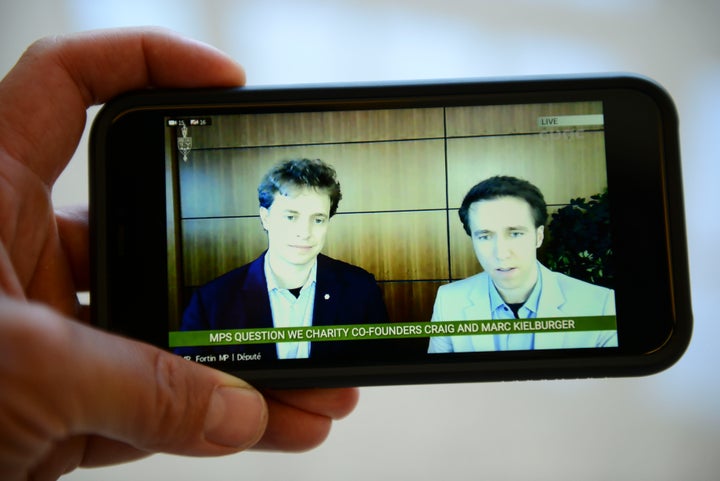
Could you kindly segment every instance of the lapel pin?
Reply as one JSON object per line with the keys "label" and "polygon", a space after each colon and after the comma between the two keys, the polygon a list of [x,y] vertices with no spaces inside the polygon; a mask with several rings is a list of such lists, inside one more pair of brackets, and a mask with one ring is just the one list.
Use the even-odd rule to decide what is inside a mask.
{"label": "lapel pin", "polygon": [[325,300],[329,300],[330,299],[330,295],[329,294],[325,294],[324,297]]}

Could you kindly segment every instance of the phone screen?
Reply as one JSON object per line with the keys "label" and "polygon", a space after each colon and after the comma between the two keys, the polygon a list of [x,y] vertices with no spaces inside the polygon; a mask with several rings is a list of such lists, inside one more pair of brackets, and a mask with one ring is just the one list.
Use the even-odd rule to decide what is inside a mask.
{"label": "phone screen", "polygon": [[[619,346],[615,299],[616,279],[610,207],[614,192],[608,182],[603,101],[568,102],[293,111],[289,109],[237,114],[168,114],[163,118],[165,139],[165,205],[167,252],[168,348],[194,361],[237,367],[332,361],[352,364],[395,359],[441,359],[453,353],[524,352],[576,349],[611,350]],[[341,198],[324,177],[330,172]]]}

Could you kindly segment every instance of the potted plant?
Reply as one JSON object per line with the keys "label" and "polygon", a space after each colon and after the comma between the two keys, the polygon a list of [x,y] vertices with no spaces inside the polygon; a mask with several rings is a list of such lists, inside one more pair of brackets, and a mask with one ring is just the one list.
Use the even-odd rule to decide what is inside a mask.
{"label": "potted plant", "polygon": [[611,242],[609,200],[607,191],[603,192],[592,196],[588,200],[581,198],[572,199],[569,204],[552,214],[547,236],[548,240],[543,251],[546,266],[551,269],[594,284],[614,288],[613,250]]}

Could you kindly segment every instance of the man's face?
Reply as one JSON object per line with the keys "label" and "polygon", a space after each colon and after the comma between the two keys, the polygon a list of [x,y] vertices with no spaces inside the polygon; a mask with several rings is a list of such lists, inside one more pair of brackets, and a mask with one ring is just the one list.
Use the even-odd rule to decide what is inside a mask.
{"label": "man's face", "polygon": [[330,201],[329,195],[314,189],[305,188],[292,191],[289,195],[275,194],[274,200],[270,208],[260,208],[260,215],[263,226],[267,232],[269,245],[268,250],[274,260],[298,267],[307,266],[313,262],[324,246],[329,221]]}
{"label": "man's face", "polygon": [[495,199],[478,201],[470,205],[468,217],[474,251],[481,265],[491,278],[506,302],[515,303],[525,302],[537,280],[536,249],[542,244],[544,233],[544,226],[535,227],[530,206],[525,200],[515,197],[501,197]]}

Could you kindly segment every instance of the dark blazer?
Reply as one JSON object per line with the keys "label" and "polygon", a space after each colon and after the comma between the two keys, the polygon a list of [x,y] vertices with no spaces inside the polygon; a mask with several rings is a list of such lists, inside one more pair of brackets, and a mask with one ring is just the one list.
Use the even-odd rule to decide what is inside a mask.
{"label": "dark blazer", "polygon": [[[196,290],[183,316],[181,330],[213,330],[247,328],[273,328],[272,315],[264,270],[264,254],[252,262],[222,275]],[[318,258],[315,299],[312,326],[372,323],[383,323],[388,321],[387,311],[379,288],[373,275],[356,266],[320,254]],[[368,354],[368,343],[353,341],[311,342],[310,358],[327,358],[340,359]],[[215,347],[204,352],[261,354],[263,360],[277,359],[276,346],[272,344],[252,344],[235,346]],[[195,348],[179,348],[174,351],[180,355],[195,354],[202,350]]]}

